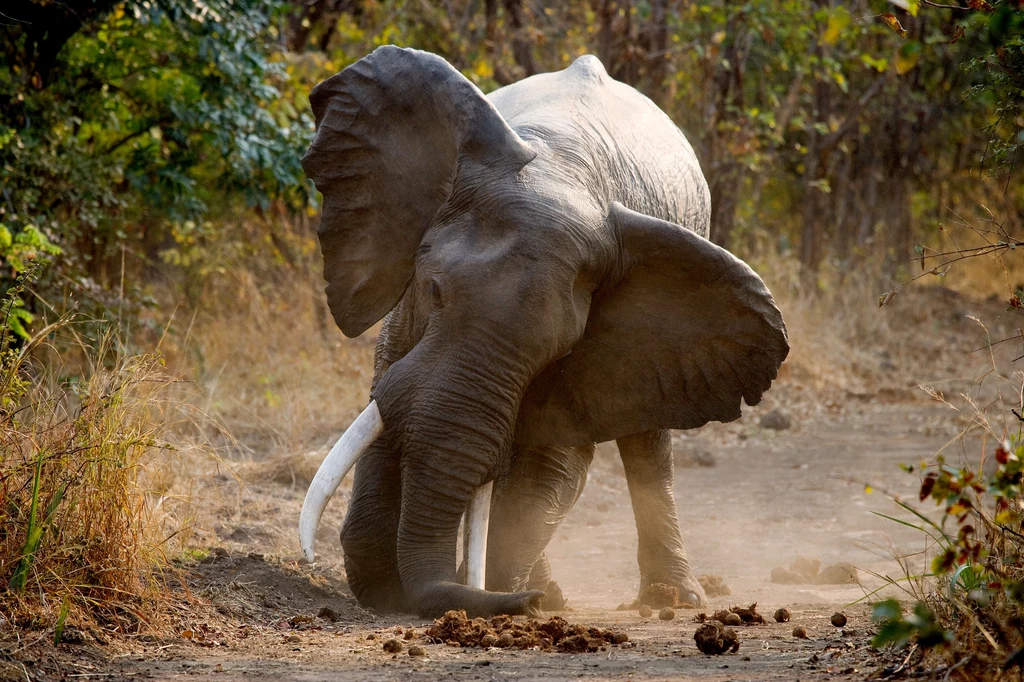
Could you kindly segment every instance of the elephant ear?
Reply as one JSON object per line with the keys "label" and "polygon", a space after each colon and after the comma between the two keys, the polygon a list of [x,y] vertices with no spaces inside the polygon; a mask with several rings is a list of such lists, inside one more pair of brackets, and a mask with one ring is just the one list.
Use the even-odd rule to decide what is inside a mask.
{"label": "elephant ear", "polygon": [[347,336],[357,336],[391,310],[399,300],[413,274],[418,246],[438,211],[451,194],[462,166],[473,165],[472,176],[488,168],[520,168],[534,157],[533,151],[515,134],[480,91],[441,57],[421,51],[384,46],[316,86],[309,97],[316,120],[316,135],[301,164],[324,198],[319,234],[329,306],[336,323]]}
{"label": "elephant ear", "polygon": [[585,331],[569,354],[543,371],[529,386],[520,410],[516,440],[525,445],[576,444],[602,442],[649,430],[696,428],[710,421],[732,421],[741,415],[741,399],[756,405],[773,380],[790,347],[782,316],[764,283],[747,264],[704,238],[684,228],[613,204],[608,221],[618,248],[616,272],[593,296]]}

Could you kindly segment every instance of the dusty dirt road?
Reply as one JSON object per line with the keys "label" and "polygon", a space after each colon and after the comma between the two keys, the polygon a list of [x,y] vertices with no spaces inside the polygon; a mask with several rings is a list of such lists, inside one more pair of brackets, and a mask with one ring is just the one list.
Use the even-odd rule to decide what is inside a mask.
{"label": "dusty dirt road", "polygon": [[[676,438],[677,493],[684,536],[696,574],[720,574],[733,594],[712,599],[713,608],[756,602],[770,624],[737,628],[742,642],[738,653],[706,657],[694,646],[695,611],[678,610],[673,621],[640,617],[636,611],[615,611],[617,604],[634,599],[638,585],[635,532],[628,494],[614,448],[601,448],[583,496],[548,549],[555,573],[573,609],[562,614],[567,620],[626,632],[631,643],[585,654],[467,648],[428,643],[422,635],[428,622],[412,616],[377,616],[358,607],[345,586],[336,533],[345,508],[346,490],[331,504],[322,529],[316,566],[299,565],[294,530],[305,488],[269,479],[250,483],[240,490],[225,483],[215,516],[221,520],[207,541],[219,549],[189,568],[192,592],[211,605],[180,615],[167,637],[149,637],[116,654],[94,649],[65,670],[77,679],[106,676],[169,679],[211,675],[217,679],[340,680],[445,679],[501,680],[652,679],[751,680],[862,679],[893,662],[867,649],[871,626],[866,602],[849,606],[883,583],[871,574],[901,576],[894,555],[918,552],[925,546],[918,534],[871,513],[896,513],[896,506],[880,492],[867,493],[863,481],[913,499],[918,479],[899,470],[899,463],[919,463],[948,443],[956,428],[949,411],[933,403],[918,402],[897,404],[859,403],[820,408],[816,415],[780,432],[760,427],[757,410],[735,424],[705,429]],[[846,560],[859,568],[862,585],[777,585],[768,580],[772,567],[788,565],[797,555],[820,559],[824,565]],[[775,624],[770,615],[781,605],[793,611],[792,623]],[[842,609],[849,617],[847,628],[832,627],[828,617]],[[400,654],[384,653],[381,643],[394,637],[404,644]],[[805,626],[810,639],[793,638],[793,625]],[[423,646],[426,656],[407,655],[412,644]],[[326,606],[333,617],[317,617]]]}

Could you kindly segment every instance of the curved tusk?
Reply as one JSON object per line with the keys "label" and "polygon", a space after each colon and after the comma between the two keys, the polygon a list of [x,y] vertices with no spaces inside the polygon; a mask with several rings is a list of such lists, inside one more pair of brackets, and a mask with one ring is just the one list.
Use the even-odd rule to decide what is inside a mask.
{"label": "curved tusk", "polygon": [[372,401],[353,422],[333,447],[321,464],[305,496],[299,520],[299,533],[300,545],[308,562],[314,562],[314,545],[316,532],[323,512],[329,500],[349,471],[383,431],[383,423],[376,401]]}
{"label": "curved tusk", "polygon": [[466,521],[468,529],[466,547],[467,577],[467,586],[479,589],[485,589],[485,579],[487,540],[493,481],[490,481],[476,489],[469,503],[466,514]]}

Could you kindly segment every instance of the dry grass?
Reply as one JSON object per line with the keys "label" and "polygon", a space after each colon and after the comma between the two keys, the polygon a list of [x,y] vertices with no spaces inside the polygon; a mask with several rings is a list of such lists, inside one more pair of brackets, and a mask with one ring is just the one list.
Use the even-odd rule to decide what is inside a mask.
{"label": "dry grass", "polygon": [[43,625],[72,619],[97,618],[124,631],[133,631],[150,622],[161,593],[163,561],[149,529],[150,511],[147,496],[140,485],[141,470],[161,447],[166,421],[161,411],[161,394],[170,382],[155,356],[119,356],[105,346],[93,357],[101,364],[78,382],[60,380],[57,368],[28,367],[32,343],[19,352],[8,354],[3,367],[4,399],[7,407],[0,418],[0,497],[4,499],[0,512],[0,603],[14,622]]}
{"label": "dry grass", "polygon": [[170,365],[191,376],[204,394],[203,410],[228,426],[235,443],[257,460],[267,457],[293,457],[321,447],[338,436],[367,404],[372,376],[376,327],[357,339],[345,339],[326,312],[318,266],[311,261],[296,270],[277,274],[276,283],[261,282],[250,270],[235,271],[230,278],[208,283],[209,295],[202,296],[203,304],[192,312],[184,332],[165,341]]}
{"label": "dry grass", "polygon": [[[0,325],[0,616],[22,628],[52,628],[58,640],[65,623],[97,623],[113,633],[129,633],[157,627],[171,597],[166,587],[178,579],[170,562],[188,545],[193,514],[187,490],[192,477],[179,477],[179,471],[196,471],[199,460],[214,462],[211,450],[201,445],[207,419],[195,406],[193,387],[167,371],[159,351],[138,353],[127,350],[115,327],[100,321],[84,322],[67,315],[40,328],[32,339],[16,339],[7,324]],[[20,291],[20,286],[5,298],[4,309]],[[106,329],[90,339],[85,334]],[[7,319],[0,308],[0,323]]]}
{"label": "dry grass", "polygon": [[[967,390],[990,368],[987,333],[975,320],[984,320],[995,340],[1014,336],[1020,323],[1014,314],[1007,312],[1006,297],[979,297],[947,287],[977,279],[982,272],[1003,271],[997,258],[962,264],[955,279],[926,279],[905,287],[884,308],[879,306],[879,296],[891,287],[891,281],[869,272],[827,273],[811,285],[792,259],[768,253],[750,259],[775,296],[787,322],[792,350],[781,374],[780,384],[799,383],[821,397],[902,400],[924,397],[918,387],[925,384],[950,395]],[[1012,348],[997,349],[997,362],[1007,372]]]}

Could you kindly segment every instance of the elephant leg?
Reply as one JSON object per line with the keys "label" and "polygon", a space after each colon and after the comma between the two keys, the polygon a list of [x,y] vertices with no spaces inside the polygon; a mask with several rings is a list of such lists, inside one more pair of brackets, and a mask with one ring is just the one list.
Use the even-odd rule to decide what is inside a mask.
{"label": "elephant leg", "polygon": [[541,589],[547,594],[540,605],[546,610],[557,610],[564,606],[560,589],[551,579],[550,564],[542,553],[560,523],[582,493],[595,448],[590,445],[571,448],[540,447],[523,449],[516,452],[511,471],[496,483],[488,541],[486,589],[494,591],[513,592],[525,589]]}
{"label": "elephant leg", "polygon": [[681,600],[698,607],[707,606],[707,599],[704,591],[690,570],[680,531],[674,492],[674,472],[670,431],[658,430],[634,435],[616,440],[624,468],[635,517],[638,535],[638,561],[641,577],[641,588],[656,583],[678,586]]}
{"label": "elephant leg", "polygon": [[347,580],[360,605],[383,613],[409,611],[408,602],[398,570],[396,540],[400,514],[401,488],[400,461],[380,437],[356,464],[352,495],[341,533],[341,537]]}

